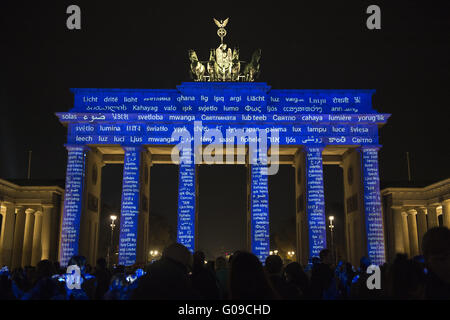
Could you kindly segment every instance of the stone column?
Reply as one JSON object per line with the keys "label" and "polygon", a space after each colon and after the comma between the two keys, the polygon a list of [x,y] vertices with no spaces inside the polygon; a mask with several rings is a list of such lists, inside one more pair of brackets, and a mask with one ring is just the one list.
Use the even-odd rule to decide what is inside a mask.
{"label": "stone column", "polygon": [[308,262],[308,235],[306,214],[305,207],[305,157],[304,152],[300,149],[298,149],[294,157],[294,161],[293,166],[295,169],[295,188],[296,210],[296,261],[305,266]]}
{"label": "stone column", "polygon": [[79,246],[79,254],[84,255],[88,264],[95,265],[97,255],[98,233],[98,225],[100,217],[101,203],[101,191],[102,169],[103,165],[101,152],[97,148],[93,147],[88,150],[86,154],[85,167],[85,178],[83,196],[83,206],[80,221]]}
{"label": "stone column", "polygon": [[198,233],[199,235],[199,226],[198,228],[199,222],[199,217],[198,219],[199,211],[199,178],[198,178],[200,166],[201,165],[197,164],[195,166],[195,243],[195,248],[199,248],[198,244],[199,238]]}
{"label": "stone column", "polygon": [[31,265],[31,260],[33,240],[34,222],[35,219],[34,214],[35,210],[30,208],[29,208],[25,210],[26,217],[25,219],[24,238],[22,256],[22,263],[21,261],[22,266],[26,266]]}
{"label": "stone column", "polygon": [[270,247],[269,218],[269,198],[268,187],[267,162],[261,162],[253,160],[250,165],[251,166],[250,171],[250,199],[251,203],[250,207],[251,213],[251,252],[257,256],[263,264],[267,256],[269,255]]}
{"label": "stone column", "polygon": [[124,159],[121,212],[120,221],[119,252],[119,265],[129,266],[136,263],[137,253],[137,237],[138,227],[139,207],[140,179],[140,170],[141,146],[122,146],[125,152]]}
{"label": "stone column", "polygon": [[405,252],[409,257],[411,254],[411,249],[409,236],[408,223],[408,214],[404,211],[402,211],[402,224],[403,238],[404,244]]}
{"label": "stone column", "polygon": [[63,213],[61,229],[61,235],[59,255],[59,259],[61,266],[67,266],[68,261],[73,255],[78,254],[79,244],[80,224],[81,212],[83,204],[83,196],[85,172],[85,160],[88,147],[81,145],[66,145],[68,152],[65,193]]}
{"label": "stone column", "polygon": [[177,237],[177,241],[187,247],[191,252],[195,252],[196,218],[196,167],[192,151],[182,150],[180,155],[179,172],[178,199]]}
{"label": "stone column", "polygon": [[247,193],[246,194],[247,198],[246,225],[246,250],[251,253],[251,166],[249,161],[248,154],[246,154],[245,162],[246,170],[246,189]]}
{"label": "stone column", "polygon": [[427,207],[427,215],[428,229],[430,229],[434,227],[438,227],[439,225],[438,217],[437,212],[437,207],[436,205],[432,205]]}
{"label": "stone column", "polygon": [[12,268],[21,267],[24,235],[25,219],[25,211],[24,213],[25,208],[21,206],[17,206],[15,209],[15,219],[14,234],[13,251],[12,264]]}
{"label": "stone column", "polygon": [[323,147],[319,146],[315,147],[305,147],[306,157],[306,190],[307,212],[309,240],[309,257],[318,257],[321,250],[325,248],[327,244],[326,239],[326,227],[325,206],[323,180],[323,174],[322,155]]}
{"label": "stone column", "polygon": [[148,243],[149,241],[149,234],[148,230],[149,226],[149,217],[150,195],[151,162],[151,155],[146,151],[141,152],[142,162],[140,168],[141,179],[140,188],[140,202],[138,228],[137,257],[137,263],[145,263],[148,261],[149,253]]}
{"label": "stone column", "polygon": [[33,236],[32,253],[31,260],[31,264],[32,266],[36,266],[39,261],[41,260],[42,252],[41,240],[42,236],[42,222],[43,218],[42,211],[36,211],[35,214],[35,218]]}
{"label": "stone column", "polygon": [[450,229],[450,199],[447,199],[442,202],[442,208],[443,222],[443,226],[444,226]]}
{"label": "stone column", "polygon": [[344,154],[342,158],[341,166],[343,170],[344,207],[345,212],[344,219],[345,226],[347,259],[352,265],[359,265],[361,256],[367,256],[367,244],[365,232],[364,195],[362,165],[362,154],[360,148],[349,148]]}
{"label": "stone column", "polygon": [[382,210],[379,180],[378,153],[379,147],[375,146],[363,146],[360,149],[361,151],[364,192],[365,225],[366,225],[367,250],[371,263],[378,265],[385,263],[385,248],[384,231]]}
{"label": "stone column", "polygon": [[393,206],[392,208],[391,206],[391,212],[393,216],[392,218],[393,224],[393,228],[394,234],[393,232],[394,242],[394,255],[398,253],[408,253],[405,249],[405,245],[403,235],[403,226],[402,211],[402,207]]}
{"label": "stone column", "polygon": [[11,267],[11,263],[13,247],[14,233],[15,209],[13,203],[7,202],[3,202],[3,204],[0,208],[2,216],[1,236],[0,241],[0,266],[6,265]]}
{"label": "stone column", "polygon": [[418,239],[418,235],[416,217],[416,211],[412,209],[411,209],[409,210],[408,211],[408,222],[409,238],[411,254],[411,258],[419,254]]}
{"label": "stone column", "polygon": [[418,243],[419,253],[422,254],[422,245],[421,245],[423,237],[427,230],[427,217],[426,208],[424,207],[418,207],[417,209],[416,207],[417,217],[417,221],[418,239]]}
{"label": "stone column", "polygon": [[42,225],[41,248],[42,252],[41,255],[41,259],[50,259],[51,241],[52,236],[51,234],[53,231],[52,225],[53,205],[43,205],[42,207],[43,211],[42,218]]}

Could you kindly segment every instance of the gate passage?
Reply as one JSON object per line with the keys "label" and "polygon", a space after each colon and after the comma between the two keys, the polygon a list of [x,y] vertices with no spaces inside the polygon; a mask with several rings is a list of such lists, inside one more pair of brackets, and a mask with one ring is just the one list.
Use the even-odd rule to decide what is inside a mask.
{"label": "gate passage", "polygon": [[[298,223],[305,226],[307,243],[298,248],[298,260],[318,256],[319,251],[326,247],[326,232],[323,181],[323,164],[327,157],[352,150],[358,153],[360,164],[358,181],[363,195],[362,219],[364,224],[366,253],[374,264],[382,264],[385,260],[383,223],[379,185],[378,158],[378,128],[387,122],[390,115],[377,113],[372,106],[373,90],[278,90],[260,82],[185,82],[173,89],[74,89],[74,107],[68,112],[57,113],[58,119],[68,128],[67,145],[68,155],[65,196],[60,247],[60,262],[65,266],[71,256],[79,252],[81,219],[88,209],[83,199],[89,194],[87,177],[89,150],[102,150],[104,159],[108,150],[119,150],[124,164],[119,250],[119,264],[131,265],[145,258],[146,248],[147,227],[138,226],[146,219],[139,216],[148,213],[148,198],[144,197],[143,180],[148,178],[148,167],[143,165],[157,158],[161,150],[177,146],[180,153],[177,240],[193,251],[196,243],[196,165],[204,163],[197,153],[199,147],[214,146],[217,154],[224,144],[246,147],[249,172],[248,248],[263,261],[269,253],[269,229],[267,169],[273,163],[284,163],[289,156],[297,171],[303,171],[305,179],[297,182],[302,198],[297,202]],[[89,240],[98,237],[97,230],[88,230]],[[266,151],[260,147],[266,140],[269,147]],[[247,153],[256,145],[255,153]],[[265,161],[269,153],[272,161]],[[297,234],[298,239],[306,236]]]}

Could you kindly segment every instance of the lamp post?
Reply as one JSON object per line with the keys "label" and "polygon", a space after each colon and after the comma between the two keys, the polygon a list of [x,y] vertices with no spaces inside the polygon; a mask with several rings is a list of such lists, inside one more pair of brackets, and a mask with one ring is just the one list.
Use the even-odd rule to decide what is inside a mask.
{"label": "lamp post", "polygon": [[159,251],[157,250],[152,250],[149,252],[150,256],[150,260],[152,263],[153,259],[154,259],[159,255]]}
{"label": "lamp post", "polygon": [[334,218],[334,216],[329,216],[329,225],[331,237],[331,250],[333,259],[333,263],[337,262],[335,260],[334,240],[334,229],[335,225],[333,224]]}
{"label": "lamp post", "polygon": [[115,225],[115,221],[117,218],[117,216],[116,215],[112,215],[110,216],[111,222],[110,226],[111,228],[111,240],[110,249],[108,253],[109,257],[108,261],[110,266],[111,266],[112,255],[114,250],[113,247],[113,237]]}
{"label": "lamp post", "polygon": [[292,259],[295,255],[295,251],[288,251],[287,254],[289,259]]}

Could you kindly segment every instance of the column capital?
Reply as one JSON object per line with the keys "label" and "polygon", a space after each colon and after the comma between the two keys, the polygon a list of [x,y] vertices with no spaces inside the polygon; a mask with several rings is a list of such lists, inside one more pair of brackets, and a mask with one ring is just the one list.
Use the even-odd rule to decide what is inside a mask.
{"label": "column capital", "polygon": [[21,205],[16,205],[15,208],[14,212],[16,213],[14,214],[18,214],[18,213],[21,209],[22,211],[24,207]]}
{"label": "column capital", "polygon": [[[405,211],[402,211],[401,213],[403,217],[407,217],[408,215],[409,214]],[[404,209],[403,208],[403,210],[404,210]]]}
{"label": "column capital", "polygon": [[391,209],[396,210],[402,210],[405,208],[403,206],[399,205],[394,205],[390,207]]}
{"label": "column capital", "polygon": [[35,210],[31,208],[27,208],[25,211],[26,214],[32,214],[36,211]]}
{"label": "column capital", "polygon": [[442,202],[442,204],[450,204],[450,199],[444,199]]}
{"label": "column capital", "polygon": [[42,211],[38,210],[37,211],[36,210],[34,214],[37,218],[37,216],[42,216],[43,215]]}
{"label": "column capital", "polygon": [[422,213],[426,214],[427,212],[426,213],[427,208],[424,206],[417,206],[419,207],[415,207],[416,212],[418,213]]}
{"label": "column capital", "polygon": [[416,209],[414,208],[407,208],[407,210],[406,210],[409,215],[416,215],[417,213]]}
{"label": "column capital", "polygon": [[54,205],[52,204],[43,204],[41,205],[43,209],[50,209],[54,208]]}

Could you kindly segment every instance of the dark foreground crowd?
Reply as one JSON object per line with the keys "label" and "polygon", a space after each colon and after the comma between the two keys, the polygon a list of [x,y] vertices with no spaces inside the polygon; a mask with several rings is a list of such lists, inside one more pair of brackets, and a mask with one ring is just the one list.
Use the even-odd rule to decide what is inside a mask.
{"label": "dark foreground crowd", "polygon": [[330,251],[325,249],[304,268],[295,261],[284,266],[279,255],[269,255],[263,265],[254,254],[242,251],[236,252],[227,260],[223,257],[217,258],[215,262],[205,262],[205,256],[200,250],[192,255],[188,249],[179,243],[172,244],[165,249],[160,259],[142,268],[117,266],[110,270],[104,258],[99,259],[94,269],[87,265],[84,256],[73,256],[68,265],[76,265],[79,269],[80,279],[78,287],[65,282],[74,280],[57,264],[44,259],[34,267],[19,268],[10,272],[4,267],[0,273],[0,299],[25,300],[118,300],[145,299],[180,300],[298,300],[306,299],[333,300],[364,299],[450,299],[450,229],[439,227],[428,230],[422,241],[423,256],[408,259],[406,255],[398,254],[392,263],[380,266],[380,279],[378,287],[370,289],[367,283],[372,274],[367,272],[370,261],[363,257],[360,262],[360,266],[356,269],[349,263],[339,262],[337,266],[333,265]]}

